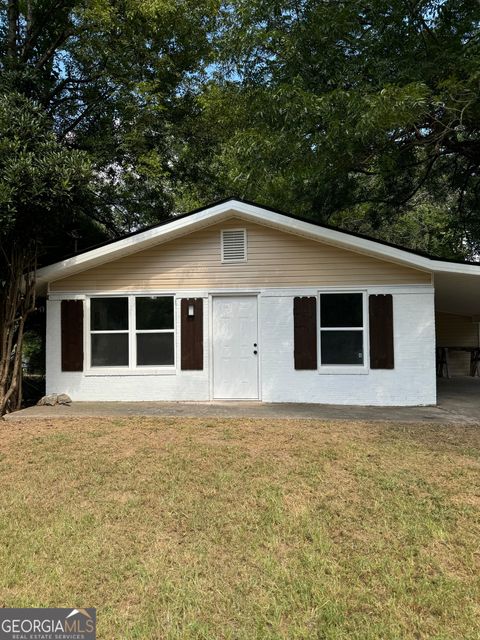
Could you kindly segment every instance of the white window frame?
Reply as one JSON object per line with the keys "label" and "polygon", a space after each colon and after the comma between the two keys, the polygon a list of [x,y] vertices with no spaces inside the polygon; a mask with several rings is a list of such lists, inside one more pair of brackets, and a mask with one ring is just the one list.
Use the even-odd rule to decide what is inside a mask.
{"label": "white window frame", "polygon": [[[239,264],[246,263],[248,258],[247,233],[246,228],[229,228],[227,229],[222,229],[220,233],[221,237],[221,260],[222,264]],[[237,232],[241,231],[243,233],[244,241],[244,259],[226,260],[224,258],[224,233],[227,232],[233,232],[233,231]]]}
{"label": "white window frame", "polygon": [[[176,374],[177,370],[177,303],[175,294],[171,293],[140,293],[136,294],[124,293],[101,294],[86,296],[85,303],[84,343],[86,347],[84,356],[85,364],[84,370],[86,375],[149,375]],[[172,299],[173,305],[173,329],[137,330],[136,325],[136,299],[145,297],[167,297]],[[112,334],[119,333],[128,334],[128,346],[129,362],[128,366],[121,365],[115,366],[95,366],[91,365],[92,334]],[[174,361],[172,365],[137,365],[137,333],[173,333],[174,349]],[[91,330],[91,299],[126,298],[128,302],[128,330]]]}
{"label": "white window frame", "polygon": [[[368,292],[364,289],[342,289],[323,289],[318,291],[317,298],[318,317],[317,320],[317,351],[318,365],[317,370],[319,374],[337,374],[348,375],[353,374],[357,375],[368,374],[370,370],[369,363],[369,328],[368,305]],[[339,364],[335,365],[329,364],[322,364],[321,357],[321,349],[322,331],[363,331],[363,364]],[[363,323],[362,327],[330,327],[322,329],[321,320],[321,294],[362,294],[362,313]]]}

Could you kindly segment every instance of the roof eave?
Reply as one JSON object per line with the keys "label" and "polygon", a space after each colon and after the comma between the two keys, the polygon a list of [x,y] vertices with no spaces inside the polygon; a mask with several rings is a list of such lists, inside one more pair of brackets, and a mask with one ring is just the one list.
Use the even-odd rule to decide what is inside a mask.
{"label": "roof eave", "polygon": [[166,224],[142,231],[67,259],[39,269],[37,273],[37,282],[40,287],[48,282],[69,276],[148,248],[156,244],[169,241],[220,221],[233,215],[238,215],[244,219],[270,226],[347,250],[365,254],[375,258],[385,260],[424,271],[480,275],[480,265],[447,262],[412,253],[407,250],[337,230],[300,219],[257,205],[234,199],[230,199],[170,221]]}
{"label": "roof eave", "polygon": [[219,221],[230,215],[231,209],[224,203],[197,213],[193,216],[175,218],[165,226],[153,227],[144,231],[95,248],[89,251],[41,268],[37,272],[37,283],[41,284],[57,279],[67,277],[74,274],[126,256],[148,248],[161,242],[166,242],[199,229],[210,224],[212,218]]}

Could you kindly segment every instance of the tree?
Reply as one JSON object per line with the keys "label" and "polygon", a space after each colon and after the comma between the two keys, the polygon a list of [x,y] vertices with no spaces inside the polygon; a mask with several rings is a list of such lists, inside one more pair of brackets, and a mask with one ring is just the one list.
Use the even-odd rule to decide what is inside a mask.
{"label": "tree", "polygon": [[35,100],[51,118],[59,142],[68,147],[87,151],[99,178],[99,199],[93,215],[112,233],[169,215],[174,203],[172,183],[174,179],[177,142],[176,129],[188,108],[188,98],[209,59],[211,50],[210,37],[218,7],[216,0],[151,0],[147,2],[103,0],[0,0],[0,89],[18,91]]}
{"label": "tree", "polygon": [[342,219],[382,236],[402,216],[422,205],[438,210],[438,220],[444,224],[445,243],[438,247],[447,256],[477,255],[480,247],[480,223],[477,212],[480,205],[480,4],[475,0],[373,0],[367,3],[356,0],[331,1],[303,0],[231,0],[225,12],[219,47],[227,75],[212,81],[202,97],[206,121],[221,120],[216,144],[211,147],[217,191],[237,194],[331,222]]}
{"label": "tree", "polygon": [[84,153],[63,148],[50,129],[49,122],[42,109],[20,94],[0,95],[0,417],[6,411],[18,408],[20,393],[19,385],[22,345],[26,319],[35,307],[35,272],[38,255],[49,242],[57,237],[72,217],[82,214],[87,202],[92,200],[91,182],[92,176],[91,166]]}
{"label": "tree", "polygon": [[67,246],[81,248],[101,233],[112,236],[171,214],[174,201],[173,192],[178,126],[188,109],[191,91],[207,62],[211,47],[209,37],[217,6],[216,0],[151,0],[142,3],[135,0],[0,0],[0,317],[0,414],[18,405],[20,355],[26,317],[34,306],[34,275],[37,261],[51,261],[65,253]]}

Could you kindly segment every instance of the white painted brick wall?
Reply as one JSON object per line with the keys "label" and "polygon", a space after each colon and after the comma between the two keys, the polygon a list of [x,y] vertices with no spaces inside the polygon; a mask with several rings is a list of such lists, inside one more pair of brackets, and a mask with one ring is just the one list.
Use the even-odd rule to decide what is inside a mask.
{"label": "white painted brick wall", "polygon": [[[177,373],[157,375],[86,375],[81,372],[61,372],[61,341],[60,336],[61,302],[57,300],[48,300],[47,305],[46,379],[46,393],[67,393],[75,401],[158,401],[207,400],[209,396],[209,381],[208,377],[209,359],[207,335],[208,319],[208,300],[204,300],[204,371],[181,371],[179,362],[177,362]],[[179,330],[175,335],[177,356],[180,357]],[[177,300],[176,310],[177,316],[177,326],[179,326],[179,300]]]}
{"label": "white painted brick wall", "polygon": [[[264,402],[311,402],[335,404],[380,405],[426,405],[436,403],[434,297],[432,287],[393,288],[376,287],[370,289],[370,293],[392,293],[394,304],[395,370],[372,370],[365,374],[320,374],[316,371],[295,371],[293,356],[293,298],[296,292],[263,291],[259,298],[259,353],[261,360],[261,397]],[[67,393],[75,400],[161,401],[210,400],[209,371],[209,307],[207,294],[197,292],[195,296],[204,295],[204,371],[181,371],[177,361],[177,372],[173,375],[134,375],[94,376],[76,372],[61,372],[60,313],[61,300],[48,300],[47,308],[47,393]],[[301,290],[301,295],[315,295],[316,290]],[[176,351],[179,357],[179,331],[176,335]],[[178,321],[179,303],[177,299],[176,313]],[[177,293],[186,297],[193,292]]]}
{"label": "white painted brick wall", "polygon": [[[368,405],[419,405],[436,404],[434,299],[433,292],[411,293],[397,293],[390,291],[393,295],[395,347],[395,368],[391,370],[372,370],[365,374],[320,374],[316,371],[295,371],[293,356],[293,303],[291,297],[265,297],[261,299],[262,399],[266,402],[302,402]],[[389,289],[382,289],[370,293],[386,293]]]}

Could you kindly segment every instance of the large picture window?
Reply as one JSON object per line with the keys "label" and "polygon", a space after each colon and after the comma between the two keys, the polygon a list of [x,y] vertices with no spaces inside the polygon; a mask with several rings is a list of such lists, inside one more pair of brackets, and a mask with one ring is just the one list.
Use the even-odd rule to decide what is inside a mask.
{"label": "large picture window", "polygon": [[174,296],[123,296],[119,297],[90,298],[90,367],[118,367],[137,368],[157,366],[173,366],[175,362],[174,335]]}
{"label": "large picture window", "polygon": [[351,365],[364,366],[364,320],[363,293],[321,293],[320,298],[320,366]]}

